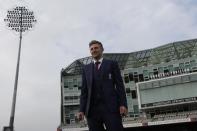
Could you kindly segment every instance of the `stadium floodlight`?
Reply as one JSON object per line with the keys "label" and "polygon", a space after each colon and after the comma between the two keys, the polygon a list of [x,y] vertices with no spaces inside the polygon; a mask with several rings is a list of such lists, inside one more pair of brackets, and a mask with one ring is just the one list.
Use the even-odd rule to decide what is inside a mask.
{"label": "stadium floodlight", "polygon": [[8,10],[7,14],[7,18],[4,19],[9,29],[13,30],[18,33],[19,33],[19,46],[18,53],[17,64],[15,78],[14,89],[12,105],[11,111],[10,122],[8,127],[4,127],[3,130],[6,131],[14,131],[14,124],[15,108],[16,102],[17,90],[18,80],[19,70],[20,58],[21,50],[22,34],[26,31],[33,28],[34,25],[37,21],[34,16],[33,11],[28,10],[26,7],[22,6],[18,6],[11,10]]}

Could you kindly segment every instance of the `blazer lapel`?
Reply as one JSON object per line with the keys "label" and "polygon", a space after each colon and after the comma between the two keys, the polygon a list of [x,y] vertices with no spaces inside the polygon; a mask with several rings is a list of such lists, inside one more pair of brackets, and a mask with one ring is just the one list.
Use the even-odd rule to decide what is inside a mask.
{"label": "blazer lapel", "polygon": [[104,70],[104,69],[106,66],[106,60],[104,58],[102,62],[99,70],[100,70],[102,78],[103,78]]}
{"label": "blazer lapel", "polygon": [[89,70],[90,71],[89,74],[90,88],[90,93],[91,91],[91,90],[93,82],[93,72],[94,68],[94,64],[93,61],[90,65]]}
{"label": "blazer lapel", "polygon": [[87,75],[88,75],[90,76],[86,76],[87,81],[86,79],[88,86],[88,95],[87,104],[86,107],[87,105],[86,110],[86,115],[88,116],[89,107],[90,105],[90,101],[92,93],[92,89],[93,79],[93,68],[94,64],[92,63],[91,62],[88,66],[86,72],[87,70]]}

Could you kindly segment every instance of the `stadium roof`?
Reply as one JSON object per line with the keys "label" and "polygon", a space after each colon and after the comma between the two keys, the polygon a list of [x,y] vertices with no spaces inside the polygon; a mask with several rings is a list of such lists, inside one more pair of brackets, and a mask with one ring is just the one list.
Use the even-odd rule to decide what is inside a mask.
{"label": "stadium roof", "polygon": [[[138,67],[151,65],[158,64],[162,62],[167,63],[165,62],[169,62],[173,60],[177,60],[185,58],[190,57],[197,55],[197,39],[192,39],[190,40],[180,41],[167,44],[154,48],[140,51],[128,53],[104,53],[103,57],[107,59],[115,60],[117,61],[119,65],[121,70],[129,68],[138,68]],[[81,73],[83,66],[88,64],[91,63],[92,59],[92,57],[90,56],[88,57],[87,57],[79,59],[76,60],[67,67],[64,69],[62,69],[62,75],[66,75],[81,74]]]}

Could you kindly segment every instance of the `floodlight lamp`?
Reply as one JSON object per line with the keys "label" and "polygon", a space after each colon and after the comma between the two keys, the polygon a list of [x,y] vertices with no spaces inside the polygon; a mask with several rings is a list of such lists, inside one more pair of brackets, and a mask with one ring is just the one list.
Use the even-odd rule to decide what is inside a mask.
{"label": "floodlight lamp", "polygon": [[[33,11],[30,11],[23,6],[22,7],[17,7],[10,11],[8,11],[7,18],[3,20],[9,24],[7,24],[8,27],[11,27],[12,30],[15,30],[15,29],[12,29],[13,27],[16,27],[16,28],[23,28],[23,30],[20,31],[24,32],[30,28],[32,28],[33,24],[38,21],[35,20],[35,17],[33,16]],[[27,27],[27,28],[23,28],[23,27]],[[16,30],[18,32],[18,30]]]}

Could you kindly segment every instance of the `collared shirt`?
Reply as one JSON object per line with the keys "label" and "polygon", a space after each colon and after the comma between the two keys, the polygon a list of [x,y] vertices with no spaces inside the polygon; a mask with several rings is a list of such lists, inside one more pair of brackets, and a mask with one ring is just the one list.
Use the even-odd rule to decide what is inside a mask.
{"label": "collared shirt", "polygon": [[93,59],[94,65],[96,62],[100,62],[99,66],[98,64],[98,69],[99,69],[102,63],[103,59],[103,57],[102,57],[98,60]]}

